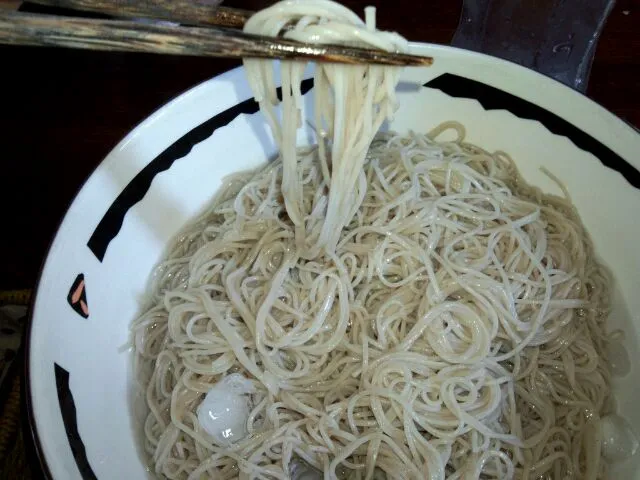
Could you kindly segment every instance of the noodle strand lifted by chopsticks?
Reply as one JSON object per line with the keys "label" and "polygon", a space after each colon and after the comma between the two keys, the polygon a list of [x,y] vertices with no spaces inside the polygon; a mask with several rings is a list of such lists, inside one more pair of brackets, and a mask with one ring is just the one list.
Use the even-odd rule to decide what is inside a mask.
{"label": "noodle strand lifted by chopsticks", "polygon": [[[501,151],[492,154],[465,142],[465,127],[451,121],[426,134],[375,134],[393,107],[397,72],[383,67],[318,66],[315,77],[316,126],[327,134],[316,147],[295,149],[301,97],[299,90],[304,64],[282,63],[283,111],[279,121],[271,64],[247,59],[248,77],[280,147],[280,158],[260,170],[235,176],[203,215],[181,232],[153,276],[148,310],[133,324],[137,375],[145,390],[144,446],[156,475],[173,479],[286,479],[301,461],[312,466],[329,479],[603,478],[597,420],[609,409],[609,369],[603,358],[607,340],[604,323],[609,309],[606,271],[594,259],[592,244],[569,200],[546,195],[522,181],[510,157]],[[250,31],[316,42],[362,42],[389,50],[406,48],[400,37],[376,31],[371,15],[366,24],[346,9],[328,1],[288,1],[256,14],[246,25]],[[236,373],[251,382],[245,436],[223,445],[203,429],[196,412],[208,391]]]}
{"label": "noodle strand lifted by chopsticks", "polygon": [[[314,204],[307,206],[302,197],[301,177],[295,147],[296,130],[301,124],[300,113],[302,98],[300,86],[305,67],[305,62],[281,62],[280,69],[282,84],[282,118],[279,122],[274,106],[279,103],[276,93],[272,63],[256,59],[245,59],[244,63],[250,84],[261,109],[265,113],[276,138],[284,166],[282,188],[287,212],[295,225],[300,254],[306,258],[314,258],[322,247],[334,251],[341,230],[353,216],[363,198],[364,186],[357,183],[368,148],[376,132],[395,107],[395,86],[398,80],[399,69],[371,65],[355,66],[326,63],[317,65],[315,75],[315,122],[318,129],[323,130],[330,148],[328,152],[323,139],[319,143],[319,153],[323,176],[329,188],[326,207],[321,216],[311,214]],[[311,43],[355,44],[390,51],[407,51],[407,42],[399,35],[375,30],[375,18],[373,10],[368,10],[366,23],[345,7],[329,1],[294,1],[281,2],[257,13],[246,22],[245,31],[268,36],[282,35],[286,38]]]}

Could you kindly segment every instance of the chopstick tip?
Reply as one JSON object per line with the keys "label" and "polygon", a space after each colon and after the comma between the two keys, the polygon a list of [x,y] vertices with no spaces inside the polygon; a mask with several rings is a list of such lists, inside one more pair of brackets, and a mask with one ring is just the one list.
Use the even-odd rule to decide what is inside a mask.
{"label": "chopstick tip", "polygon": [[433,57],[423,56],[407,55],[407,61],[406,66],[431,66],[434,60]]}

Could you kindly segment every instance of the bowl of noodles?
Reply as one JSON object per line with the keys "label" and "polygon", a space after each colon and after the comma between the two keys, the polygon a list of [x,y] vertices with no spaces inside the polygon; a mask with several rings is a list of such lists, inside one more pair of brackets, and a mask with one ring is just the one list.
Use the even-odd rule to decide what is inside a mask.
{"label": "bowl of noodles", "polygon": [[376,31],[371,11],[365,21],[335,4],[319,1],[283,13],[277,6],[253,16],[245,29],[274,36],[287,24],[287,35],[310,42],[321,33],[348,41],[356,31],[360,42],[390,50],[405,50],[436,58],[432,67],[394,70],[377,66],[270,64],[255,60],[195,87],[156,112],[126,137],[91,175],[68,210],[48,254],[33,307],[28,356],[28,405],[39,454],[51,478],[288,479],[472,479],[497,478],[560,479],[640,478],[636,431],[640,431],[637,398],[640,319],[640,258],[636,251],[640,228],[634,220],[640,207],[640,134],[580,94],[544,76],[502,60],[444,46],[409,44],[395,34]]}

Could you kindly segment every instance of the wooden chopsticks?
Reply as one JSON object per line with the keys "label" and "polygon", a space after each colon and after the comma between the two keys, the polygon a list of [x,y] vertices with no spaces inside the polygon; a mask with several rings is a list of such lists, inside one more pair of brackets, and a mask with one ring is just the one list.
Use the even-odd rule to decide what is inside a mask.
{"label": "wooden chopsticks", "polygon": [[245,22],[254,12],[247,10],[238,9],[221,6],[214,7],[198,0],[157,0],[145,1],[129,0],[125,1],[109,0],[29,0],[31,3],[110,15],[115,17],[132,18],[148,18],[171,21],[185,24],[200,25],[208,25],[235,28],[242,28]]}
{"label": "wooden chopsticks", "polygon": [[423,66],[432,64],[432,58],[376,50],[333,45],[320,45],[306,44],[284,39],[248,34],[228,26],[241,27],[252,12],[220,7],[214,8],[189,0],[128,0],[124,2],[101,0],[34,0],[38,3],[126,17],[161,19],[190,24],[218,25],[223,23],[226,27],[200,27],[129,21],[76,18],[15,12],[0,12],[0,43],[16,45],[52,46],[98,50],[236,58],[304,59],[318,61],[357,64],[377,64],[401,66]]}
{"label": "wooden chopsticks", "polygon": [[420,66],[432,64],[432,58],[392,53],[376,50],[327,45],[309,45],[289,40],[248,34],[238,30],[216,27],[204,28],[175,26],[113,20],[101,20],[9,12],[0,14],[0,43],[19,45],[64,47],[97,50],[136,52],[234,58],[310,59],[320,61],[357,64],[367,63],[402,66]]}

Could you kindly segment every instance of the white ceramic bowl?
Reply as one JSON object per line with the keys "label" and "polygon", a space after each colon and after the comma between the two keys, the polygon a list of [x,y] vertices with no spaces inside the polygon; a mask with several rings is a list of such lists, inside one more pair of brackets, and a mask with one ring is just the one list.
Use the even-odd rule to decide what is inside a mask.
{"label": "white ceramic bowl", "polygon": [[[225,175],[263,163],[276,151],[269,131],[252,98],[242,69],[236,69],[195,87],[158,111],[135,129],[107,157],[83,186],[62,222],[43,269],[33,309],[28,356],[29,408],[41,458],[54,479],[141,479],[147,477],[132,431],[130,353],[120,349],[127,341],[129,324],[136,316],[148,277],[170,238],[210,200]],[[474,53],[443,46],[414,45],[415,51],[435,57],[433,68],[405,69],[399,89],[400,108],[391,127],[399,131],[425,131],[445,120],[460,120],[467,126],[469,140],[488,149],[510,151],[527,180],[551,192],[558,189],[538,170],[542,165],[565,181],[602,258],[615,274],[612,325],[626,329],[625,344],[633,360],[640,359],[638,337],[640,333],[640,255],[637,248],[640,237],[640,135],[625,123],[580,94],[552,80],[517,65]],[[619,410],[640,432],[640,409],[634,408],[640,389],[640,372],[634,364],[630,374],[615,381]],[[620,479],[640,478],[639,456],[615,467]]]}

